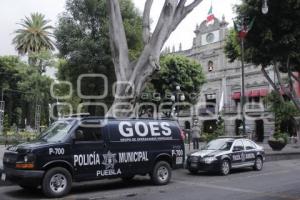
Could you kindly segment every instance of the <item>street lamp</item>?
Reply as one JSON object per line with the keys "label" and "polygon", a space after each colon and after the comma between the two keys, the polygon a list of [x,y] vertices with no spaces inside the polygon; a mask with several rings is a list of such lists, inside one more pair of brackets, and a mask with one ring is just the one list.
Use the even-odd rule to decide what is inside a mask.
{"label": "street lamp", "polygon": [[268,0],[261,0],[263,1],[262,4],[262,9],[261,10],[263,14],[267,14],[269,10],[268,5]]}
{"label": "street lamp", "polygon": [[[181,100],[181,102],[185,101],[186,98],[184,94],[180,94],[181,88],[178,84],[176,87],[176,89],[175,94],[172,94],[171,99],[172,102],[176,102],[178,104]],[[174,113],[173,116],[175,116],[176,110],[178,115],[179,111],[179,105],[177,105],[177,109],[175,106],[172,110],[172,113]]]}
{"label": "street lamp", "polygon": [[[241,40],[241,66],[242,78],[241,99],[241,106],[242,124],[242,131],[245,136],[246,132],[245,113],[244,109],[245,99],[245,79],[244,62],[244,58],[245,54],[244,49],[244,40],[248,32],[251,28],[247,27],[245,20],[245,18],[243,17],[240,22],[241,28],[239,31],[239,36]],[[261,10],[263,14],[267,14],[269,10],[268,5],[268,0],[262,0],[262,6]]]}

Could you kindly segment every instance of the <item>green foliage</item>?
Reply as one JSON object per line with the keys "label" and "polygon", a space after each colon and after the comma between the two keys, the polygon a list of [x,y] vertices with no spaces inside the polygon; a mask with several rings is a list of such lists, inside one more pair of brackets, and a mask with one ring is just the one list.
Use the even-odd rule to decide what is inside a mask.
{"label": "green foliage", "polygon": [[201,65],[194,60],[188,58],[180,55],[168,55],[161,58],[160,63],[161,69],[157,73],[151,83],[147,88],[146,91],[151,91],[160,93],[162,97],[165,97],[167,93],[172,93],[176,91],[176,86],[181,86],[181,92],[185,95],[186,99],[185,101],[188,102],[195,103],[197,99],[190,98],[190,94],[193,93],[199,94],[201,87],[205,82],[205,77]]}
{"label": "green foliage", "polygon": [[225,126],[224,123],[224,119],[223,121],[222,117],[219,117],[217,121],[217,127],[215,131],[214,132],[216,136],[217,134],[217,137],[224,135]]}
{"label": "green foliage", "polygon": [[[253,28],[250,31],[246,38],[245,45],[245,57],[246,61],[259,65],[267,66],[276,62],[281,62],[282,66],[286,66],[287,58],[290,57],[290,63],[294,68],[293,70],[299,70],[300,58],[300,19],[300,5],[299,0],[285,0],[287,1],[276,0],[268,1],[269,10],[268,14],[264,15],[261,12],[261,1],[253,0],[248,0],[246,1],[242,1],[241,5],[236,6],[237,17],[240,18],[245,16],[250,19],[256,18]],[[238,51],[236,51],[238,43],[237,38],[234,39],[233,33],[231,31],[226,47],[226,55],[232,60],[238,58]],[[281,69],[283,71],[287,70]]]}
{"label": "green foliage", "polygon": [[[110,50],[109,29],[108,13],[107,12],[106,0],[68,0],[66,4],[66,11],[60,16],[59,21],[54,33],[57,40],[57,47],[64,61],[59,63],[58,68],[58,78],[61,80],[71,81],[75,90],[77,87],[77,78],[82,74],[93,73],[106,75],[109,79],[109,89],[115,81],[115,73]],[[120,5],[128,43],[130,57],[133,61],[138,57],[143,47],[142,38],[142,17],[135,7],[131,0],[121,0]],[[105,88],[102,80],[97,78],[87,80],[82,82],[81,88],[85,95],[98,95]],[[104,101],[108,106],[114,101],[110,89],[108,96]],[[75,100],[72,102],[77,102],[77,97],[74,96]]]}
{"label": "green foliage", "polygon": [[201,136],[200,140],[207,143],[217,138],[218,136],[218,135],[214,133],[209,133],[205,132],[201,134]]}
{"label": "green foliage", "polygon": [[32,13],[29,17],[25,17],[25,20],[18,24],[23,27],[22,28],[15,31],[16,35],[13,40],[13,44],[16,46],[16,50],[21,54],[23,55],[32,52],[39,52],[42,50],[54,50],[54,46],[52,41],[51,38],[52,34],[49,32],[52,28],[49,24],[48,26],[49,21],[45,19],[44,15],[40,13]]}
{"label": "green foliage", "polygon": [[45,72],[46,72],[46,67],[54,67],[56,63],[55,64],[54,56],[52,52],[48,50],[42,49],[41,51],[37,52],[30,52],[28,55],[29,60],[32,60],[33,62],[31,64],[33,68],[34,68],[41,74]]}
{"label": "green foliage", "polygon": [[239,41],[237,39],[237,33],[234,29],[230,29],[229,31],[229,35],[228,35],[225,47],[225,53],[228,58],[229,58],[229,62],[233,62],[240,57],[240,50]]}
{"label": "green foliage", "polygon": [[19,58],[15,56],[4,56],[0,57],[0,85],[1,89],[7,89],[16,88],[16,84],[21,78],[19,74],[18,73],[18,68],[25,66],[25,63],[21,62]]}
{"label": "green foliage", "polygon": [[9,118],[7,114],[4,115],[3,128],[3,132],[5,133],[9,130],[10,124],[9,122]]}
{"label": "green foliage", "polygon": [[296,109],[294,104],[290,101],[286,101],[282,102],[278,93],[273,91],[267,96],[265,101],[269,103],[270,107],[270,110],[275,114],[276,120],[283,121],[288,121],[295,117],[295,116],[299,115],[299,111]]}
{"label": "green foliage", "polygon": [[224,129],[225,129],[224,125],[224,121],[220,116],[217,121],[217,128],[212,132],[214,133],[205,133],[201,134],[201,140],[205,142],[209,142],[213,140],[218,138],[219,137],[224,135]]}
{"label": "green foliage", "polygon": [[268,139],[271,141],[275,141],[286,144],[288,143],[288,134],[283,132],[275,132],[275,134],[270,138]]}
{"label": "green foliage", "polygon": [[41,114],[41,120],[42,124],[48,124],[49,114],[49,105],[53,100],[50,95],[50,85],[53,80],[46,76],[41,75],[34,67],[30,66],[23,62],[16,56],[4,56],[0,58],[0,81],[0,88],[5,90],[4,91],[5,111],[6,115],[6,121],[7,125],[4,125],[8,128],[15,123],[20,127],[25,127],[24,121],[26,117],[27,123],[33,126],[34,124],[34,120],[35,102],[39,103],[42,107]]}
{"label": "green foliage", "polygon": [[294,116],[299,116],[299,112],[291,101],[281,101],[278,93],[273,91],[266,97],[265,101],[269,103],[270,107],[270,111],[274,112],[275,118],[275,132],[273,136],[275,140],[281,139],[287,142],[288,137],[286,132],[288,131],[282,126],[294,121]]}

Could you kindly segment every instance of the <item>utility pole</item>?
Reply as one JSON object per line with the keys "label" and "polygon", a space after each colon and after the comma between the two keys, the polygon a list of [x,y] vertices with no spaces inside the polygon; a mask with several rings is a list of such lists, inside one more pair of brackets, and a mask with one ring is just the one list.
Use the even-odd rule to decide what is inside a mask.
{"label": "utility pole", "polygon": [[0,109],[0,135],[4,134],[3,133],[4,117],[5,104],[4,99],[4,89],[2,88],[1,94]]}
{"label": "utility pole", "polygon": [[5,102],[4,101],[0,101],[0,135],[4,134],[3,133],[4,118],[4,114]]}
{"label": "utility pole", "polygon": [[41,106],[37,104],[36,104],[35,119],[35,129],[38,135],[40,132],[40,118]]}

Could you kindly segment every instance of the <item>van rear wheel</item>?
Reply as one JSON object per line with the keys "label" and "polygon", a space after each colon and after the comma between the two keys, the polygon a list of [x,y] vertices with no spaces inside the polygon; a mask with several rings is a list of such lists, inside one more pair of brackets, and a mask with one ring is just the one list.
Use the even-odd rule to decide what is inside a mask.
{"label": "van rear wheel", "polygon": [[44,193],[47,197],[51,197],[56,198],[61,197],[67,194],[68,194],[71,189],[72,185],[72,177],[69,171],[64,168],[58,167],[51,169],[47,171],[43,179],[42,184],[42,189]]}
{"label": "van rear wheel", "polygon": [[164,161],[160,161],[156,163],[151,174],[151,179],[155,185],[164,185],[168,184],[170,180],[172,175],[172,171],[169,163]]}

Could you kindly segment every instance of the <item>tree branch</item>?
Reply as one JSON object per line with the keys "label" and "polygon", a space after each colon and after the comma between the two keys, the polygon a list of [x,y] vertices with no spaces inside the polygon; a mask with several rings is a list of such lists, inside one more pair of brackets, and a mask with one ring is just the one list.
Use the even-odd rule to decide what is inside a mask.
{"label": "tree branch", "polygon": [[266,66],[262,66],[261,70],[264,76],[268,81],[271,85],[273,89],[280,97],[280,101],[283,102],[284,102],[284,100],[280,92],[280,88],[278,88],[274,82],[270,77],[268,73],[266,72],[265,67]]}
{"label": "tree branch", "polygon": [[287,63],[287,67],[288,73],[289,84],[290,90],[293,96],[296,96],[296,94],[294,90],[294,87],[293,84],[294,86],[292,78],[292,73],[289,63],[290,63],[290,59],[288,55]]}
{"label": "tree branch", "polygon": [[300,78],[295,75],[296,74],[291,73],[292,78],[298,82],[300,83]]}
{"label": "tree branch", "polygon": [[153,0],[147,0],[145,3],[144,11],[143,16],[143,41],[145,45],[149,43],[150,37],[150,13],[153,2]]}
{"label": "tree branch", "polygon": [[[163,7],[158,21],[154,31],[149,42],[142,53],[138,61],[132,74],[132,78],[130,80],[131,83],[136,84],[138,80],[141,81],[141,78],[137,76],[147,76],[152,74],[152,72],[159,68],[159,62],[160,52],[165,42],[170,35],[177,26],[189,12],[203,1],[201,0],[195,0],[187,6],[185,6],[187,0],[166,0]],[[146,78],[142,78],[142,84]],[[138,89],[142,87],[137,87],[137,93],[139,93]],[[150,65],[151,69],[147,69]]]}
{"label": "tree branch", "polygon": [[118,0],[107,0],[108,10],[110,23],[109,27],[110,35],[110,39],[112,55],[116,73],[117,80],[122,81],[126,81],[131,73],[129,69],[129,65],[128,48],[123,22],[120,9],[119,2]]}
{"label": "tree branch", "polygon": [[185,6],[186,0],[181,0],[179,3],[175,14],[173,23],[171,32],[175,30],[176,28],[187,15],[196,7],[204,0],[195,0],[191,3],[189,5]]}
{"label": "tree branch", "polygon": [[[300,106],[299,102],[298,102],[293,94],[294,93],[290,91],[285,87],[281,78],[280,72],[278,67],[279,63],[275,63],[274,68],[274,70],[278,79],[278,81],[281,87],[285,93],[290,99],[294,104],[299,111],[300,111]],[[292,90],[293,92],[293,87]]]}
{"label": "tree branch", "polygon": [[279,89],[274,82],[270,77],[268,73],[266,71],[264,66],[262,66],[261,70],[264,76],[268,81],[271,85],[273,89],[274,90],[279,93],[280,93],[279,90]]}

